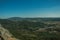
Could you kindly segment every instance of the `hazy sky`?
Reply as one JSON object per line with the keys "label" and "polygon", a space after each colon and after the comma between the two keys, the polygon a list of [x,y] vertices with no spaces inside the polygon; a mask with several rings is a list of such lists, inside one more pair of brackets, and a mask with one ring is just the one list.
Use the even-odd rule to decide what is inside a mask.
{"label": "hazy sky", "polygon": [[4,18],[15,17],[60,17],[60,0],[0,0],[0,18]]}

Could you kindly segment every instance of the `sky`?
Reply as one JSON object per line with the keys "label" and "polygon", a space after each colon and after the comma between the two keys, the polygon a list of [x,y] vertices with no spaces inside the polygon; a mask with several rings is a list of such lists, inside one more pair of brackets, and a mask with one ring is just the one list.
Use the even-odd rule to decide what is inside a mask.
{"label": "sky", "polygon": [[0,0],[0,18],[4,18],[15,17],[60,17],[60,0]]}

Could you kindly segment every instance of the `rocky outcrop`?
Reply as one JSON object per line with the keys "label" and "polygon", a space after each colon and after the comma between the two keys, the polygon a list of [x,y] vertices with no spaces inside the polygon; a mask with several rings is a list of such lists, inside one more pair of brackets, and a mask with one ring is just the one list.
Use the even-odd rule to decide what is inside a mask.
{"label": "rocky outcrop", "polygon": [[19,40],[14,37],[13,36],[9,31],[1,26],[1,23],[0,26],[0,37],[1,35],[4,39],[5,40]]}

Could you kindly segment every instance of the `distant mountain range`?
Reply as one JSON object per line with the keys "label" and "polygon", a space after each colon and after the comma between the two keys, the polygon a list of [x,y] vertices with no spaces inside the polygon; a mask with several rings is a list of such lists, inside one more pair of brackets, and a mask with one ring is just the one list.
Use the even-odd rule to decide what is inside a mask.
{"label": "distant mountain range", "polygon": [[24,20],[31,21],[60,21],[60,18],[27,18],[15,17],[10,17],[12,18],[8,18],[8,20],[20,21]]}
{"label": "distant mountain range", "polygon": [[49,21],[60,21],[60,18],[26,18],[16,17],[7,18],[10,20],[31,20],[42,21],[40,20]]}
{"label": "distant mountain range", "polygon": [[23,18],[19,17],[10,17],[12,18],[8,18],[8,20],[23,20]]}

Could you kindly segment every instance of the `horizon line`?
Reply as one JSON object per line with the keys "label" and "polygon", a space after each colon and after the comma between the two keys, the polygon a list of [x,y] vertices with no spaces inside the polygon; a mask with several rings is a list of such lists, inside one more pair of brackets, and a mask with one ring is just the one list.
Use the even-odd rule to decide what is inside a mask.
{"label": "horizon line", "polygon": [[4,19],[13,18],[60,18],[60,17],[9,17],[7,18],[0,18],[0,19]]}

